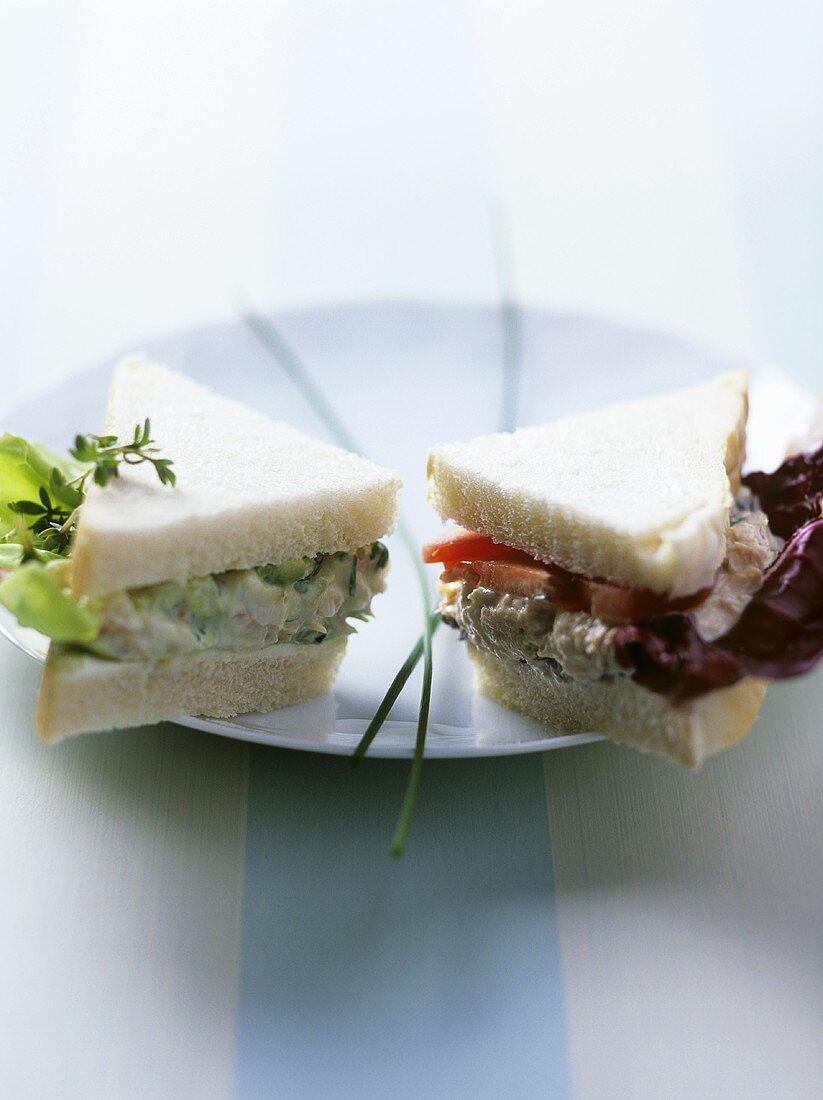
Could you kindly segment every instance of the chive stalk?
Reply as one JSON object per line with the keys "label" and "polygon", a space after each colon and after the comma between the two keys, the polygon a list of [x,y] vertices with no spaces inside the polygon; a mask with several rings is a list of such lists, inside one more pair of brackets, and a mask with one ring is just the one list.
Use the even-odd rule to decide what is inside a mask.
{"label": "chive stalk", "polygon": [[[424,627],[422,633],[393,680],[350,759],[355,765],[364,757],[422,656],[424,667],[411,771],[402,807],[390,848],[391,854],[398,858],[404,852],[422,774],[429,717],[433,674],[432,637],[441,620],[437,612],[431,613],[429,586],[418,545],[410,529],[401,516],[397,526],[398,534],[412,562],[421,595]],[[506,234],[499,206],[493,205],[491,209],[492,236],[496,259],[502,333],[502,378],[498,419],[500,431],[512,431],[516,427],[522,356],[522,326],[521,313],[513,293]],[[268,350],[342,447],[358,453],[364,453],[302,362],[274,325],[257,313],[241,309],[240,317],[260,343]]]}
{"label": "chive stalk", "polygon": [[490,224],[497,279],[502,341],[501,382],[498,417],[498,431],[510,432],[516,429],[522,358],[522,316],[515,294],[511,257],[508,245],[509,239],[501,203],[492,201],[489,208]]}
{"label": "chive stalk", "polygon": [[[423,653],[425,640],[422,634],[417,641],[393,680],[351,757],[352,764],[357,765],[366,754],[374,739],[384,723],[411,674],[419,662]],[[429,616],[432,635],[441,622],[440,614],[435,612]]]}
{"label": "chive stalk", "polygon": [[[403,852],[421,776],[430,707],[433,667],[431,642],[434,629],[430,607],[430,590],[418,545],[410,529],[401,516],[397,526],[398,534],[412,562],[422,601],[423,630],[419,643],[421,653],[414,657],[417,645],[393,682],[387,694],[355,751],[354,760],[361,759],[384,722],[394,702],[422,654],[424,666],[413,760],[409,782],[391,848],[392,855],[399,856]],[[254,312],[245,309],[240,311],[241,319],[261,344],[275,359],[340,445],[357,453],[364,453],[303,363],[278,330],[269,320]],[[394,690],[389,706],[383,705]]]}

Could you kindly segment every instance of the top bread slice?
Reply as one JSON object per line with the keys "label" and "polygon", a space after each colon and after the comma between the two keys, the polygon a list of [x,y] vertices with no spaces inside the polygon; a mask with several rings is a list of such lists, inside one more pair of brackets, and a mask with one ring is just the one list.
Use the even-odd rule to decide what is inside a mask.
{"label": "top bread slice", "polygon": [[103,488],[92,486],[82,507],[72,551],[72,588],[75,594],[100,595],[124,589],[336,551],[356,549],[389,533],[395,524],[400,483],[399,476],[347,451],[315,440],[224,397],[163,366],[135,357],[119,362],[114,374],[104,432],[128,439],[147,416],[160,454],[173,460],[177,486],[162,486],[150,464],[120,467],[120,476]]}
{"label": "top bread slice", "polygon": [[432,448],[428,458],[428,497],[440,516],[582,575],[674,597],[685,596],[711,586],[723,558],[733,492],[738,488],[745,447],[748,374],[738,370],[704,384],[670,394],[608,407],[540,426]]}

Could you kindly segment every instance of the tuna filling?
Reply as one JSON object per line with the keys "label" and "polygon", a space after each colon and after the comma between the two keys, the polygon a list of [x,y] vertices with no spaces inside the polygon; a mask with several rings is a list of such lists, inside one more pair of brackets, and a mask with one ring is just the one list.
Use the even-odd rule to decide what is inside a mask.
{"label": "tuna filling", "polygon": [[[443,597],[440,609],[445,621],[458,629],[474,645],[505,660],[524,661],[553,676],[561,676],[575,680],[594,680],[631,674],[617,662],[614,643],[617,627],[585,612],[565,612],[556,610],[545,596],[515,596],[473,584],[465,580],[446,581],[441,587]],[[765,571],[776,558],[782,542],[771,533],[766,515],[755,508],[751,494],[743,488],[735,501],[727,534],[727,552],[710,595],[690,613],[701,635],[709,641],[731,629],[760,585]]]}

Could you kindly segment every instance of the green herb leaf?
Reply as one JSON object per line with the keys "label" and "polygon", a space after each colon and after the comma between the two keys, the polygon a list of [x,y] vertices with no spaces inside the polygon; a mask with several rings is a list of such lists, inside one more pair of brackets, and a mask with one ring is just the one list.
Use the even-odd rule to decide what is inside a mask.
{"label": "green herb leaf", "polygon": [[176,484],[176,475],[170,468],[172,464],[171,460],[165,459],[159,459],[154,462],[155,469],[162,484],[173,486]]}
{"label": "green herb leaf", "polygon": [[64,474],[56,467],[51,470],[49,481],[49,488],[53,499],[73,510],[79,506],[83,499],[83,494],[80,489],[67,483]]}
{"label": "green herb leaf", "polygon": [[147,461],[153,465],[161,484],[172,486],[176,485],[176,474],[171,470],[172,460],[157,457],[158,451],[151,436],[150,418],[146,418],[142,425],[135,425],[130,442],[121,445],[115,435],[77,435],[70,453],[78,460],[92,465],[92,478],[97,485],[103,487],[119,475],[121,463],[133,466]]}
{"label": "green herb leaf", "polygon": [[36,502],[23,500],[11,502],[8,507],[12,513],[26,515],[41,515],[48,510]]}

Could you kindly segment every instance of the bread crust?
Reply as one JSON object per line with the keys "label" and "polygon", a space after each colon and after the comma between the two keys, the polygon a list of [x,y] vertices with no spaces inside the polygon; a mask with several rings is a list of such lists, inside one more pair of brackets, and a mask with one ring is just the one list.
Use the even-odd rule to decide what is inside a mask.
{"label": "bread crust", "polygon": [[428,460],[428,497],[440,516],[584,576],[674,597],[685,596],[711,586],[724,555],[732,495],[738,486],[745,447],[748,375],[740,370],[691,389],[590,412],[548,424],[431,448]]}
{"label": "bread crust", "polygon": [[173,488],[162,485],[148,464],[125,466],[105,488],[91,485],[81,511],[71,556],[74,595],[99,595],[159,583],[338,551],[351,552],[390,533],[395,523],[401,482],[397,475],[347,451],[310,438],[288,426],[216,394],[183,375],[136,356],[122,361],[115,370],[106,417],[105,432],[130,437],[136,423],[150,417],[152,434],[162,455],[173,461],[178,484]]}
{"label": "bread crust", "polygon": [[467,643],[474,666],[476,686],[482,693],[551,727],[562,730],[600,732],[611,739],[641,750],[661,755],[689,768],[696,768],[710,755],[737,742],[754,725],[767,688],[767,681],[749,678],[676,706],[661,695],[650,692],[627,677],[596,681],[579,681],[555,678],[524,662],[502,660],[490,653]]}
{"label": "bread crust", "polygon": [[287,707],[330,691],[347,642],[343,640],[319,646],[281,645],[250,653],[208,652],[189,657],[152,662],[112,662],[89,655],[65,652],[53,646],[48,656],[38,695],[36,714],[36,728],[42,741],[50,744],[77,734],[153,723],[189,713],[220,718]]}

